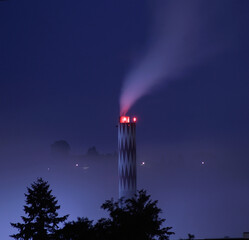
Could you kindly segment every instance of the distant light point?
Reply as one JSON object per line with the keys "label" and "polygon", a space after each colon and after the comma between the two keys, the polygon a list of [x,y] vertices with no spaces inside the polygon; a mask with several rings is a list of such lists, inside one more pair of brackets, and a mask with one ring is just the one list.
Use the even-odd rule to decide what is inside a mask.
{"label": "distant light point", "polygon": [[77,162],[75,166],[78,167],[79,165]]}
{"label": "distant light point", "polygon": [[145,164],[144,160],[142,163],[141,161],[141,166],[144,166]]}
{"label": "distant light point", "polygon": [[206,163],[203,161],[200,163],[203,165]]}

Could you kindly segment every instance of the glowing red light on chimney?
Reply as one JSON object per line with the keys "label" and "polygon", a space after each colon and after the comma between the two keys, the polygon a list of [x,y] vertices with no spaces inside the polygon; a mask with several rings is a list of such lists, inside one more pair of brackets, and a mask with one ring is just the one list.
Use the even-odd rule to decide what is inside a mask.
{"label": "glowing red light on chimney", "polygon": [[137,120],[137,118],[135,116],[133,119],[133,122],[136,122]]}
{"label": "glowing red light on chimney", "polygon": [[120,119],[120,123],[130,123],[130,117],[126,116],[121,116]]}

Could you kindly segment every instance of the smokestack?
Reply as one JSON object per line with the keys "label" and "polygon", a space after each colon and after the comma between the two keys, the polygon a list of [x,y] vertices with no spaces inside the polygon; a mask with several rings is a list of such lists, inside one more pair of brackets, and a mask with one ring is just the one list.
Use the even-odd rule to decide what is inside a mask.
{"label": "smokestack", "polygon": [[119,120],[118,129],[118,166],[119,188],[119,198],[123,198],[128,199],[133,197],[136,193],[136,119],[134,116],[131,121],[130,116],[121,116]]}

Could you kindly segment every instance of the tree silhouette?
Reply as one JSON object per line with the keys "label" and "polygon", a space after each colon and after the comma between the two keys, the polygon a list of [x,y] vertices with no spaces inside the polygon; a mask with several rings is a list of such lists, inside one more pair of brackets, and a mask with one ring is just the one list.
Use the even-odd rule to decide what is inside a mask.
{"label": "tree silhouette", "polygon": [[108,219],[102,218],[98,220],[98,222],[94,225],[95,239],[98,240],[115,240],[115,236],[117,235],[117,233],[113,231],[115,230],[114,228],[112,220],[110,219]]}
{"label": "tree silhouette", "polygon": [[58,157],[64,157],[68,156],[71,149],[71,148],[68,142],[64,140],[58,140],[60,141],[55,141],[51,146],[51,152],[53,156]]}
{"label": "tree silhouette", "polygon": [[168,240],[170,235],[175,233],[170,231],[172,227],[164,227],[162,226],[165,219],[160,218],[159,215],[162,212],[160,208],[157,207],[157,201],[153,201],[150,199],[150,195],[147,195],[145,190],[141,190],[134,198],[125,200],[121,199],[120,201],[115,202],[111,200],[106,201],[102,206],[102,208],[108,211],[111,219],[101,219],[95,226],[97,232],[102,232],[99,235],[100,239],[117,239],[121,240],[126,239],[133,240],[152,240],[156,239],[163,240]]}
{"label": "tree silhouette", "polygon": [[95,235],[92,223],[93,221],[88,220],[88,218],[78,218],[77,221],[72,221],[65,224],[64,228],[57,231],[57,238],[55,239],[68,240],[80,240],[84,239],[91,240],[95,240]]}
{"label": "tree silhouette", "polygon": [[43,240],[52,239],[55,233],[58,228],[58,224],[65,221],[67,219],[68,215],[62,217],[58,217],[57,210],[61,208],[57,203],[56,197],[51,194],[52,190],[48,189],[50,188],[49,183],[38,177],[37,181],[32,183],[30,188],[27,188],[28,193],[25,194],[26,200],[26,204],[24,207],[24,211],[26,215],[21,217],[24,223],[10,223],[13,227],[18,229],[19,233],[10,236],[15,239],[28,240],[32,239],[35,240]]}
{"label": "tree silhouette", "polygon": [[194,240],[195,239],[195,235],[189,233],[188,236],[188,240]]}
{"label": "tree silhouette", "polygon": [[89,148],[87,152],[87,155],[90,156],[98,156],[99,154],[95,146],[93,146]]}

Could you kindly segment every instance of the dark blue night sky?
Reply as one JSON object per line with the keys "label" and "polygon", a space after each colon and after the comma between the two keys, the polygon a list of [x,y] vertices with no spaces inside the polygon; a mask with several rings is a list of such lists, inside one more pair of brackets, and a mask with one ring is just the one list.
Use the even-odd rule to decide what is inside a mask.
{"label": "dark blue night sky", "polygon": [[[240,237],[244,231],[249,231],[249,93],[249,0],[190,1],[136,1],[132,0],[120,1],[75,1],[8,0],[0,2],[0,181],[1,198],[0,239],[6,239],[13,231],[8,223],[20,220],[26,187],[40,175],[48,180],[61,205],[61,212],[70,214],[70,220],[85,216],[96,220],[105,213],[98,207],[107,199],[117,197],[116,164],[95,161],[87,171],[75,171],[66,160],[51,160],[50,146],[54,141],[64,139],[70,143],[72,155],[84,154],[93,144],[101,154],[117,152],[117,131],[116,126],[120,110],[120,95],[129,75],[142,76],[135,93],[141,90],[145,84],[143,76],[155,76],[160,69],[160,83],[154,85],[130,107],[128,114],[137,115],[138,187],[147,189],[154,199],[158,199],[168,226],[172,226],[176,234],[173,239],[186,238],[189,232],[198,238],[219,237]],[[57,166],[56,171],[48,171],[51,165]],[[140,65],[139,75],[133,74]],[[145,166],[139,166],[144,160]]]}

